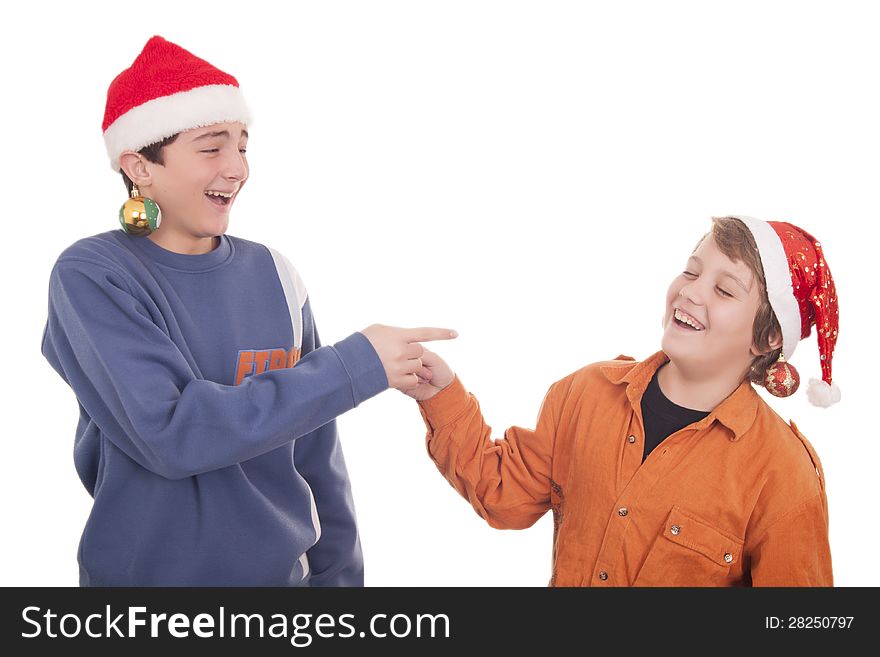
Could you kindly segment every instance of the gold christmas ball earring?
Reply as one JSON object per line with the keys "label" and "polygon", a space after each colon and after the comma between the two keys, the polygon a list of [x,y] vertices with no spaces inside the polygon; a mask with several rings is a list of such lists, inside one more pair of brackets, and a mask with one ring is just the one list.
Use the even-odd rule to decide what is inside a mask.
{"label": "gold christmas ball earring", "polygon": [[123,231],[132,236],[147,236],[158,228],[161,222],[161,211],[158,205],[151,199],[141,196],[137,186],[133,185],[129,199],[121,206],[119,213],[119,220]]}

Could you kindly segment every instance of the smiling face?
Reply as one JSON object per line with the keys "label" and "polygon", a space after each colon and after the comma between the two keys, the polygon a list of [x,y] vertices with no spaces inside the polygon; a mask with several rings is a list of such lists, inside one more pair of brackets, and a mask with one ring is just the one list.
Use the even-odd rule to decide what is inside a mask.
{"label": "smiling face", "polygon": [[229,212],[249,174],[246,152],[248,133],[243,123],[222,123],[182,132],[175,141],[162,148],[162,163],[154,163],[142,158],[137,162],[130,161],[133,168],[129,176],[138,185],[143,196],[153,199],[162,210],[162,223],[160,229],[166,239],[173,233],[178,240],[195,242],[223,234],[228,226]]}
{"label": "smiling face", "polygon": [[753,345],[754,325],[756,314],[761,303],[761,286],[748,266],[742,261],[735,261],[723,254],[710,233],[702,241],[688,260],[683,272],[674,279],[667,292],[662,349],[679,369],[696,378],[714,377],[722,373],[740,373],[744,378],[757,352]]}

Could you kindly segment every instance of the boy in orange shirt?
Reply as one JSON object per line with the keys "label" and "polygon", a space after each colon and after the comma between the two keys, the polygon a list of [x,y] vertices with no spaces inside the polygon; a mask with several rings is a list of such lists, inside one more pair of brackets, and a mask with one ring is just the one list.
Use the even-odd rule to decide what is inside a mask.
{"label": "boy in orange shirt", "polygon": [[831,381],[831,358],[837,335],[838,313],[836,290],[818,241],[794,225],[742,217],[717,218],[667,292],[662,350],[640,363],[626,357],[588,365],[554,384],[546,395],[534,430],[511,426],[502,439],[493,440],[476,401],[444,361],[426,349],[418,387],[406,393],[418,400],[427,429],[428,452],[446,478],[492,527],[525,529],[552,508],[554,519],[552,586],[831,586],[832,574],[824,477],[816,452],[793,423],[787,425],[754,390],[752,382],[781,397],[795,392],[799,376],[788,362],[798,341],[817,326],[823,381],[811,380],[808,396],[814,404],[827,406],[839,399],[839,391]]}

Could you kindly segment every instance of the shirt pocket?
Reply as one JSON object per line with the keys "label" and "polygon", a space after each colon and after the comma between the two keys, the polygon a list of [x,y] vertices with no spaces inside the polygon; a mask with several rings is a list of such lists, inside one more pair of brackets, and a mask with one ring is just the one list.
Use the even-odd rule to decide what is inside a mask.
{"label": "shirt pocket", "polygon": [[655,539],[633,583],[634,586],[723,586],[735,584],[742,571],[741,567],[743,540],[732,535],[676,505],[672,507],[658,535]]}

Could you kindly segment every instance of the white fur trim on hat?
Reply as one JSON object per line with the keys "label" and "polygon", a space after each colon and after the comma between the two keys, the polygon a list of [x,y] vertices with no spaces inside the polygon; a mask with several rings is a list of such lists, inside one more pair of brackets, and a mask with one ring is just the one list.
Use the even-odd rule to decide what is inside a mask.
{"label": "white fur trim on hat", "polygon": [[786,360],[790,360],[801,337],[802,331],[800,311],[792,286],[791,272],[782,242],[777,233],[769,223],[751,217],[730,215],[746,224],[755,239],[764,271],[769,302],[781,326],[783,341],[783,353]]}
{"label": "white fur trim on hat", "polygon": [[104,133],[105,145],[114,171],[120,171],[120,154],[127,150],[137,151],[144,147],[183,131],[224,122],[240,122],[247,125],[251,123],[251,116],[240,89],[232,85],[208,85],[154,99],[133,108],[114,121]]}

